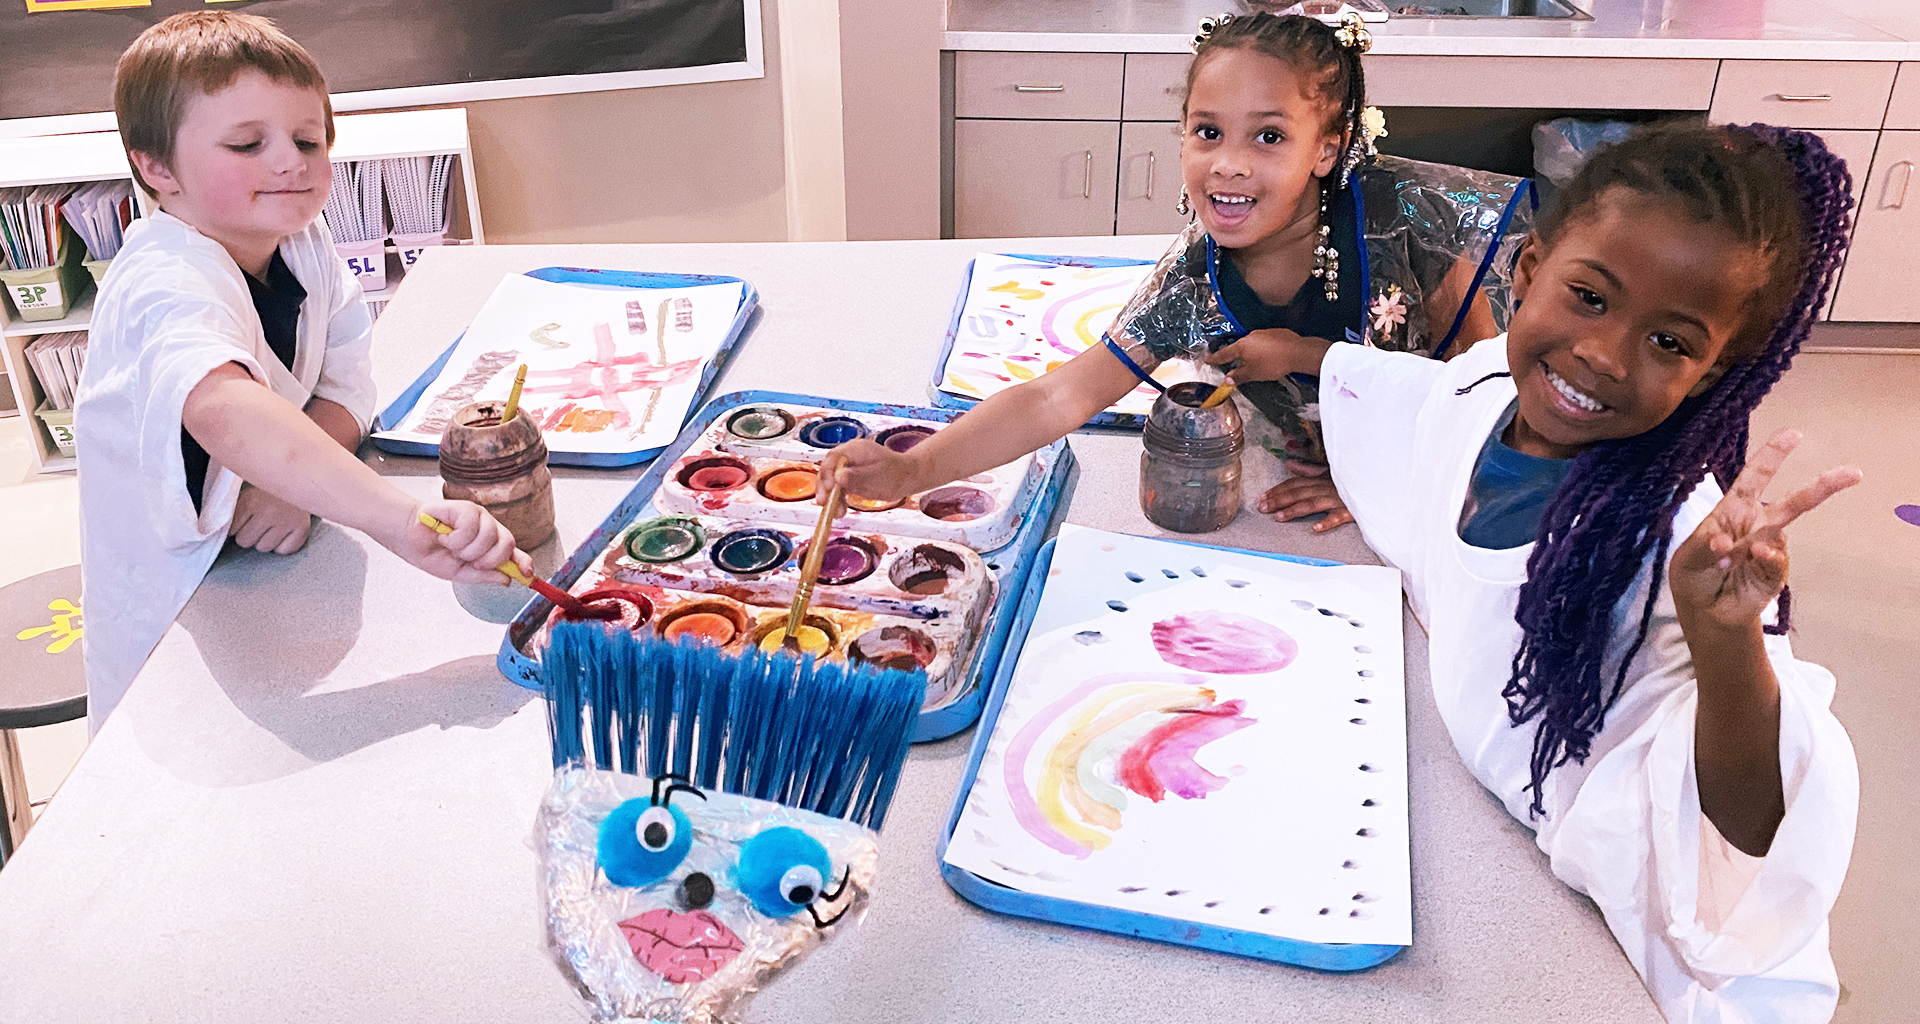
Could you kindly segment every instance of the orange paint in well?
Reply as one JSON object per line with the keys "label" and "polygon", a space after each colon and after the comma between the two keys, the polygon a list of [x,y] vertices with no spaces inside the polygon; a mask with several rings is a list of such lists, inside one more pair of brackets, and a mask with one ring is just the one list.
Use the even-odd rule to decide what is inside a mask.
{"label": "orange paint in well", "polygon": [[674,619],[663,627],[662,632],[667,639],[677,639],[686,636],[723,646],[731,641],[738,632],[735,623],[725,615],[709,612],[692,612]]}
{"label": "orange paint in well", "polygon": [[817,491],[818,477],[815,471],[804,469],[791,469],[777,472],[767,477],[762,484],[762,492],[769,498],[780,501],[798,501],[813,498]]}

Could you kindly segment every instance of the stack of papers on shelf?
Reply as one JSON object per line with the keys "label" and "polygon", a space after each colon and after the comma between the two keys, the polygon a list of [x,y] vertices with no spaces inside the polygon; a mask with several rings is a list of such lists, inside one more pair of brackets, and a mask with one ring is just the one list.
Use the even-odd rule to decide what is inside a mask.
{"label": "stack of papers on shelf", "polygon": [[336,242],[358,242],[384,238],[387,233],[382,203],[381,179],[383,160],[368,160],[355,162],[334,162],[333,167],[333,184],[324,209],[324,216]]}
{"label": "stack of papers on shelf", "polygon": [[454,154],[438,155],[384,160],[380,176],[384,184],[388,210],[395,232],[408,235],[430,234],[444,231],[447,226],[446,194]]}
{"label": "stack of papers on shelf", "polygon": [[83,186],[66,201],[63,212],[64,219],[80,236],[93,260],[111,260],[122,245],[125,230],[138,215],[131,181],[98,181]]}
{"label": "stack of papers on shelf", "polygon": [[51,408],[58,410],[71,410],[85,360],[88,335],[84,331],[41,335],[26,347],[25,353],[31,368],[46,394]]}
{"label": "stack of papers on shelf", "polygon": [[64,236],[60,209],[77,187],[71,183],[0,189],[0,269],[27,269],[51,266],[55,264]]}

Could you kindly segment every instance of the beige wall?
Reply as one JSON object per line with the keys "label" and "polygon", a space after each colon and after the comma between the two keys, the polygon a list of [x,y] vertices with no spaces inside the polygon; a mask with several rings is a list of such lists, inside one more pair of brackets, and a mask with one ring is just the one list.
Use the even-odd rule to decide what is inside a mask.
{"label": "beige wall", "polygon": [[937,238],[940,234],[940,55],[944,0],[839,0],[847,239]]}
{"label": "beige wall", "polygon": [[730,241],[780,240],[788,237],[776,1],[762,4],[766,77],[752,80],[471,102],[466,105],[488,243]]}
{"label": "beige wall", "polygon": [[[789,161],[783,134],[794,129],[811,133],[835,120],[820,96],[798,96],[796,110],[783,110],[780,0],[762,0],[762,36],[766,75],[754,80],[471,102],[466,105],[486,236],[491,243],[737,241],[785,240],[798,230],[827,238],[808,219],[839,205],[805,190],[842,181],[840,174],[820,174],[817,151],[804,161]],[[943,0],[838,0],[839,53],[800,53],[799,58],[838,59],[846,234],[851,239],[934,238],[940,235],[939,53]],[[829,81],[826,69],[798,69],[823,73],[786,77],[795,81]],[[832,14],[809,7],[810,31]]]}

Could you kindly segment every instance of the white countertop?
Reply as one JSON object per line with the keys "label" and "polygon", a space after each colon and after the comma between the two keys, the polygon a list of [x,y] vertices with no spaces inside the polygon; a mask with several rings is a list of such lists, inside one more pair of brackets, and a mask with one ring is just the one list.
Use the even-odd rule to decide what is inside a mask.
{"label": "white countertop", "polygon": [[[493,656],[520,593],[432,581],[355,532],[322,523],[304,551],[288,558],[247,553],[217,564],[0,878],[0,1021],[212,1024],[414,1022],[525,1024],[585,1020],[584,1009],[545,950],[530,836],[550,763],[542,703],[496,673]],[[962,771],[972,732],[912,751],[882,837],[880,874],[867,920],[770,984],[742,1013],[747,1022],[1268,1021],[1441,1022],[1555,1020],[1658,1024],[1657,1011],[1593,906],[1554,878],[1530,834],[1471,778],[1448,740],[1427,684],[1425,637],[1406,617],[1414,945],[1392,961],[1355,975],[1325,973],[990,914],[961,900],[938,877],[934,847]],[[727,370],[720,391],[763,388],[882,401],[921,402],[965,262],[981,250],[1157,256],[1165,238],[626,246],[484,246],[429,250],[376,326],[376,380],[391,396],[471,319],[502,274],[553,264],[742,275],[761,290],[765,315]],[[1087,526],[1157,535],[1137,509],[1138,438],[1075,435],[1082,473],[1065,516]],[[558,470],[554,484],[562,546],[578,544],[630,488],[639,471]],[[1322,535],[1247,513],[1207,542],[1373,562],[1352,526]],[[378,471],[417,496],[438,491],[433,461],[372,456]],[[1273,459],[1251,454],[1245,473],[1250,497],[1273,480]],[[561,544],[535,554],[550,569]]]}
{"label": "white countertop", "polygon": [[[1393,18],[1373,28],[1373,54],[1899,61],[1920,59],[1920,4],[1909,0],[1571,0],[1592,19]],[[1240,0],[949,0],[943,48],[951,50],[1134,52],[1185,52],[1201,16],[1250,9]]]}

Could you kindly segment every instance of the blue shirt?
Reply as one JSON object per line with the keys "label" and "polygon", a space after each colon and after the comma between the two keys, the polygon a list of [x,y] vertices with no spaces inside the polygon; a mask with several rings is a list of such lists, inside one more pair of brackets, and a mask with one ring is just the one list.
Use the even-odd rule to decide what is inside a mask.
{"label": "blue shirt", "polygon": [[1486,549],[1503,549],[1523,546],[1535,540],[1545,507],[1565,477],[1571,463],[1567,460],[1536,457],[1511,448],[1500,439],[1517,412],[1517,400],[1508,408],[1483,445],[1472,474],[1458,529],[1461,539],[1473,546]]}

